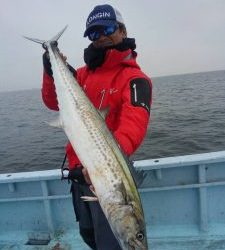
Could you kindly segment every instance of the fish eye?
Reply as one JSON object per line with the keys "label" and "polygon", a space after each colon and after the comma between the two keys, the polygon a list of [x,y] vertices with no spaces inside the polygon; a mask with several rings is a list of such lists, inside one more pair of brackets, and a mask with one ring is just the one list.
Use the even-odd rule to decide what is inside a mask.
{"label": "fish eye", "polygon": [[136,235],[136,238],[140,241],[142,241],[144,238],[144,234],[142,232],[138,232]]}

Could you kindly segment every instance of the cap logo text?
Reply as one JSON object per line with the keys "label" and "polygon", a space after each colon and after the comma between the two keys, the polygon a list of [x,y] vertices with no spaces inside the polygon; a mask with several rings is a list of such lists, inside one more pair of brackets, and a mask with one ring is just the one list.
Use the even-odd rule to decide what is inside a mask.
{"label": "cap logo text", "polygon": [[95,20],[105,18],[110,18],[111,15],[110,12],[98,12],[98,13],[89,17],[87,21],[87,25],[88,25]]}

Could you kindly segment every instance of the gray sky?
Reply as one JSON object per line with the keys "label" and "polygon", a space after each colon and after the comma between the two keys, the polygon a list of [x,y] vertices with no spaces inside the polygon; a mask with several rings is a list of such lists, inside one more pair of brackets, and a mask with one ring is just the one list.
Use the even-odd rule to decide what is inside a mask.
{"label": "gray sky", "polygon": [[143,70],[150,76],[158,76],[225,69],[225,0],[123,0],[105,1],[89,0],[78,1],[70,0],[1,0],[0,17],[0,91],[6,91],[36,88],[41,88],[42,72],[42,61],[41,57],[43,52],[41,46],[23,39],[22,35],[43,39],[50,39],[68,23],[69,27],[59,41],[59,48],[68,57],[68,61],[75,67],[83,65],[83,50],[89,43],[88,39],[83,37],[86,19],[89,13],[95,5],[108,3],[120,10],[127,26],[128,36],[136,38],[138,57],[138,61]]}

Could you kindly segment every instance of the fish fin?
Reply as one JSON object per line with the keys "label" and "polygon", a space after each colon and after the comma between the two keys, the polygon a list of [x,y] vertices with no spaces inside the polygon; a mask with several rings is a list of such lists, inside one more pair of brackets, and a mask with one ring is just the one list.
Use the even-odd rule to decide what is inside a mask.
{"label": "fish fin", "polygon": [[117,144],[123,156],[125,161],[126,161],[128,167],[131,174],[131,176],[132,176],[137,188],[139,188],[147,176],[147,175],[146,171],[142,170],[137,170],[134,166],[134,162],[130,160],[128,156],[125,154],[123,150],[119,144]]}
{"label": "fish fin", "polygon": [[28,36],[22,36],[26,39],[40,44],[43,44],[47,41],[43,40],[42,40],[34,38],[26,37]]}
{"label": "fish fin", "polygon": [[90,185],[89,188],[94,195],[97,196],[94,188],[93,185]]}
{"label": "fish fin", "polygon": [[68,26],[67,24],[60,32],[51,39],[51,41],[58,41],[58,40],[67,28]]}
{"label": "fish fin", "polygon": [[98,201],[98,198],[97,197],[85,196],[81,196],[80,198],[84,201]]}
{"label": "fish fin", "polygon": [[137,170],[134,166],[132,161],[130,161],[127,157],[126,161],[127,159],[128,166],[131,174],[134,180],[137,187],[138,188],[139,188],[147,176],[147,175],[146,171],[142,170]]}
{"label": "fish fin", "polygon": [[95,195],[94,197],[88,196],[81,196],[81,199],[84,201],[98,201],[98,197],[97,199],[96,195],[93,185],[90,185],[89,188],[91,192]]}
{"label": "fish fin", "polygon": [[56,119],[49,122],[46,122],[49,126],[57,128],[63,128],[63,127],[60,117],[57,117]]}

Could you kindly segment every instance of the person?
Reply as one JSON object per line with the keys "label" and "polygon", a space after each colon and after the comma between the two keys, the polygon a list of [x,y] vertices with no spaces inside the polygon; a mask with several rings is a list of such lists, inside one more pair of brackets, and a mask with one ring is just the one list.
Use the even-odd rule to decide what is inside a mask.
{"label": "person", "polygon": [[[140,145],[144,138],[148,127],[152,100],[152,84],[150,79],[147,75],[143,73],[136,61],[137,57],[135,39],[127,37],[127,30],[123,19],[119,11],[108,4],[95,6],[90,13],[87,19],[84,37],[88,37],[91,42],[89,46],[84,50],[84,56],[85,66],[81,67],[76,70],[68,63],[68,67],[95,107],[100,110],[108,109],[108,113],[105,119],[107,126],[120,146],[125,155],[131,156]],[[68,177],[72,180],[71,189],[75,214],[79,225],[80,234],[85,242],[91,249],[106,250],[117,250],[121,249],[108,223],[98,202],[85,202],[79,197],[84,196],[94,196],[89,187],[91,182],[86,169],[82,165],[70,143],[66,145],[66,152],[69,168],[69,173]],[[51,66],[47,52],[44,52],[43,59],[44,71],[43,76],[42,95],[43,101],[48,108],[54,110],[59,110],[57,100]]]}

